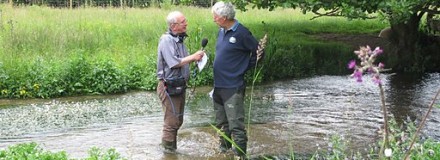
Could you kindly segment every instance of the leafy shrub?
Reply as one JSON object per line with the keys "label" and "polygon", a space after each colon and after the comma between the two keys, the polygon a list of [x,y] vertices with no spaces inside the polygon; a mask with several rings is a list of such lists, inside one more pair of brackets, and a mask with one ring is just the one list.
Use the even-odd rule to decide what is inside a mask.
{"label": "leafy shrub", "polygon": [[1,150],[0,153],[0,159],[4,159],[7,160],[12,159],[16,159],[43,160],[67,160],[67,154],[63,151],[54,153],[45,151],[38,146],[35,142],[31,142],[33,143],[26,143],[9,146],[7,150]]}
{"label": "leafy shrub", "polygon": [[[34,142],[28,143],[23,143],[10,146],[5,150],[0,150],[0,159],[3,160],[67,160],[73,158],[69,158],[65,151],[55,152],[46,151],[41,148],[38,144]],[[126,159],[121,156],[115,149],[111,148],[106,151],[96,147],[92,147],[88,152],[89,156],[84,159],[87,160],[123,160]]]}

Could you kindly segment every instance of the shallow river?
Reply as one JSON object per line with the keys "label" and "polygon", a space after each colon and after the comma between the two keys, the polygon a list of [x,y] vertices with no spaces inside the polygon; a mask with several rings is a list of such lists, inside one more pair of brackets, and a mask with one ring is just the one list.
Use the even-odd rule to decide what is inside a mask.
{"label": "shallow river", "polygon": [[[209,125],[213,122],[214,115],[211,100],[207,94],[212,89],[209,87],[197,87],[194,96],[190,98],[185,114],[185,121],[179,133],[178,140],[178,155],[163,154],[159,147],[163,119],[161,109],[155,92],[135,92],[121,95],[77,97],[46,100],[0,100],[0,150],[14,144],[35,141],[43,148],[54,152],[63,150],[67,152],[71,158],[85,158],[90,147],[97,147],[104,150],[113,148],[125,158],[139,160],[150,159],[154,160],[161,159],[167,160],[178,159],[228,159],[232,158],[232,153],[222,154],[218,153],[215,130]],[[364,151],[377,140],[379,129],[383,123],[378,87],[366,79],[362,84],[346,76],[321,76],[309,78],[280,81],[269,84],[256,86],[252,91],[251,86],[247,91],[247,99],[248,133],[249,137],[248,150],[252,158],[264,155],[285,155],[293,152],[298,153],[312,153],[318,149],[327,150],[332,135],[338,135],[348,142],[349,147],[354,150]],[[420,76],[412,75],[385,75],[384,81],[386,104],[390,111],[389,115],[394,117],[400,122],[407,120],[419,120],[426,112],[434,96],[440,88],[440,74],[434,73]],[[422,134],[440,141],[440,108],[434,108]],[[436,105],[440,105],[437,100]]]}

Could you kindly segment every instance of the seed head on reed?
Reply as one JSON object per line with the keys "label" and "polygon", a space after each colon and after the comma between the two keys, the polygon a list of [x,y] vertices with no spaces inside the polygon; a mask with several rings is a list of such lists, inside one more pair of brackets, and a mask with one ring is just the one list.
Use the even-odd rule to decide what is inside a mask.
{"label": "seed head on reed", "polygon": [[264,48],[266,47],[267,37],[267,32],[262,39],[260,39],[256,53],[257,53],[257,61],[258,61],[264,57]]}

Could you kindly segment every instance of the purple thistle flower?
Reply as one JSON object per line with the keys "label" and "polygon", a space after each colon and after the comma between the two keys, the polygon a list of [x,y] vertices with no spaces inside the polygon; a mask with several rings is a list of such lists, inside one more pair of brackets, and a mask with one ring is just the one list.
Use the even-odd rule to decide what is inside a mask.
{"label": "purple thistle flower", "polygon": [[348,68],[350,69],[354,69],[356,65],[356,61],[355,60],[351,60],[348,64]]}

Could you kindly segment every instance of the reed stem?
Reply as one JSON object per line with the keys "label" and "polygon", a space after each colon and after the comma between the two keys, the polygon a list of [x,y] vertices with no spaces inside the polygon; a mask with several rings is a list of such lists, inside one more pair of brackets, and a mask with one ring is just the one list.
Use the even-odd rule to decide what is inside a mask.
{"label": "reed stem", "polygon": [[432,110],[433,107],[435,102],[437,99],[440,93],[440,88],[437,92],[437,93],[430,104],[429,108],[422,121],[417,129],[416,133],[413,135],[410,146],[408,150],[406,152],[405,160],[409,160],[410,154],[410,153],[415,142],[418,134],[419,134],[425,123],[427,118]]}

